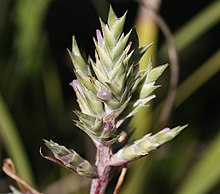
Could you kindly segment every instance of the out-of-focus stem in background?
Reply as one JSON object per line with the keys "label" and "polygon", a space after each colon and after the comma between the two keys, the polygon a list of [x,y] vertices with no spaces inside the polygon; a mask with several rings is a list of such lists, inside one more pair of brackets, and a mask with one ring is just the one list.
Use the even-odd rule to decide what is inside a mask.
{"label": "out-of-focus stem in background", "polygon": [[[151,57],[153,66],[156,62],[156,53],[157,45],[158,29],[157,25],[155,22],[155,16],[154,12],[158,12],[160,7],[161,1],[162,0],[142,0],[140,1],[139,2],[139,6],[135,23],[136,28],[139,39],[140,46],[145,46],[151,43],[154,43],[150,49],[148,51],[142,58],[140,62],[140,68],[142,69],[147,68],[148,61],[149,61]],[[144,110],[136,115],[134,117],[131,122],[131,127],[133,127],[136,129],[134,135],[136,139],[136,137],[140,137],[146,133],[146,129],[150,130],[149,129],[149,125],[151,119],[148,113],[150,111],[149,106],[148,108]],[[147,10],[145,6],[142,5],[146,5],[148,8]]]}
{"label": "out-of-focus stem in background", "polygon": [[[140,46],[144,46],[150,43],[154,43],[147,53],[145,54],[140,62],[140,68],[143,69],[147,67],[148,62],[151,57],[152,59],[152,64],[156,64],[156,51],[157,47],[158,29],[154,16],[155,16],[154,12],[158,12],[161,4],[161,0],[141,0],[139,6],[138,11],[135,23],[136,28],[139,39]],[[130,170],[129,170],[132,176],[128,176],[122,188],[121,194],[141,193],[142,186],[146,180],[147,168],[148,170],[147,158],[143,158],[143,159],[136,161]],[[150,130],[150,122],[151,118],[149,113],[150,109],[148,108],[134,116],[131,122],[131,127],[135,128],[134,138],[140,137],[147,133],[148,130]],[[142,5],[146,5],[150,8],[148,9]]]}

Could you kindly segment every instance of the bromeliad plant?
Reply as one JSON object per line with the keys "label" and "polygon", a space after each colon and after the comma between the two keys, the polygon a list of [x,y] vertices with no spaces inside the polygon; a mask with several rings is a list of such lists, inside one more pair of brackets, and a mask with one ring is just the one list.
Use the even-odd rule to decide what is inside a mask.
{"label": "bromeliad plant", "polygon": [[139,48],[138,39],[133,29],[125,35],[123,32],[123,27],[125,22],[126,14],[118,19],[111,7],[110,7],[107,24],[103,23],[100,19],[101,29],[96,31],[97,36],[94,40],[95,48],[95,61],[90,56],[87,60],[83,58],[77,45],[75,37],[73,35],[72,51],[68,51],[74,67],[74,71],[77,79],[72,81],[70,84],[73,88],[76,94],[80,110],[74,111],[78,118],[75,122],[75,125],[84,131],[91,138],[97,148],[96,161],[94,165],[83,158],[73,150],[60,145],[52,141],[45,140],[45,144],[52,152],[54,156],[43,156],[46,158],[59,164],[64,167],[81,175],[92,178],[90,194],[101,194],[105,193],[113,167],[118,167],[139,158],[147,155],[150,151],[154,150],[166,142],[172,139],[182,131],[185,126],[181,127],[180,126],[172,129],[166,128],[154,135],[148,134],[141,138],[122,147],[115,151],[112,148],[114,144],[118,143],[125,131],[128,132],[125,128],[124,122],[135,114],[148,106],[148,102],[156,97],[151,93],[159,87],[155,83],[168,65],[152,68],[150,60],[147,68],[143,70],[139,70],[139,61],[144,54],[151,45]]}

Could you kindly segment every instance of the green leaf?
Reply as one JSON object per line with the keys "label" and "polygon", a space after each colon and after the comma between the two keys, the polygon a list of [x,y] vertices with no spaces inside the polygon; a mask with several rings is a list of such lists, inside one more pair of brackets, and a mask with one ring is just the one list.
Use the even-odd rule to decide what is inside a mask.
{"label": "green leaf", "polygon": [[207,146],[205,150],[201,156],[191,169],[189,170],[184,182],[176,193],[177,194],[187,194],[191,193],[196,194],[206,193],[210,193],[211,189],[219,183],[220,173],[220,167],[219,163],[220,159],[220,134],[218,134],[215,139],[211,142],[209,146]]}
{"label": "green leaf", "polygon": [[28,158],[20,136],[18,132],[19,131],[17,128],[12,116],[5,103],[0,92],[0,138],[1,142],[4,146],[5,149],[8,154],[14,161],[17,167],[17,170],[20,175],[25,179],[29,181],[33,186],[34,184],[34,180]]}

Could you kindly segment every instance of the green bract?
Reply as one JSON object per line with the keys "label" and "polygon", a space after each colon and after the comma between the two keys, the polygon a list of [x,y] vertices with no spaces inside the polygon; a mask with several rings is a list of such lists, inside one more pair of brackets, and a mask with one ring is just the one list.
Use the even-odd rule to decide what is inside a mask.
{"label": "green bract", "polygon": [[88,161],[84,159],[77,153],[73,150],[72,149],[68,149],[64,146],[62,146],[52,141],[43,140],[45,141],[45,145],[52,151],[53,155],[54,156],[42,156],[49,160],[55,162],[71,171],[76,172],[77,174],[89,177],[97,177],[97,173],[96,168],[93,167]]}
{"label": "green bract", "polygon": [[148,154],[149,152],[154,150],[166,142],[171,140],[181,132],[186,126],[187,125],[180,127],[176,127],[172,129],[166,128],[159,132],[153,135],[149,134],[146,135],[140,139],[131,143],[132,144],[127,145],[112,156],[110,164],[114,166],[115,165],[126,163],[144,156]]}
{"label": "green bract", "polygon": [[126,15],[125,13],[121,18],[117,18],[111,7],[110,8],[107,24],[105,24],[100,20],[102,32],[98,30],[96,31],[97,36],[94,40],[95,48],[95,57],[94,61],[90,56],[87,61],[81,55],[74,36],[73,39],[72,52],[69,51],[70,56],[74,67],[74,71],[77,78],[71,83],[76,93],[81,112],[75,111],[80,121],[75,121],[77,126],[87,133],[93,140],[100,142],[108,142],[113,143],[119,134],[117,130],[124,120],[146,107],[148,102],[156,96],[151,93],[159,86],[155,86],[155,82],[168,65],[152,68],[150,64],[146,70],[139,70],[139,61],[143,55],[151,45],[140,48],[134,48],[133,45],[138,46],[138,42],[131,42],[132,36],[136,35],[131,31],[126,34],[122,33]]}

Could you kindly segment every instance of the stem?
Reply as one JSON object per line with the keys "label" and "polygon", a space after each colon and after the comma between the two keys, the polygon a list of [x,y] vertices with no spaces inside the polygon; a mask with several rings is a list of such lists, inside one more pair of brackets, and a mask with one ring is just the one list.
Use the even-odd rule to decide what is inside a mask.
{"label": "stem", "polygon": [[96,142],[97,149],[96,164],[97,168],[98,176],[97,178],[92,180],[90,192],[90,194],[104,194],[109,181],[110,166],[106,165],[109,163],[111,155],[112,155],[112,151],[109,145],[101,144],[103,143],[98,143]]}
{"label": "stem", "polygon": [[118,194],[119,193],[123,183],[125,176],[125,175],[127,171],[127,167],[123,167],[119,178],[116,186],[113,194]]}
{"label": "stem", "polygon": [[[139,4],[139,6],[137,16],[135,23],[136,28],[137,32],[139,38],[140,46],[144,46],[149,44],[153,42],[156,43],[158,38],[158,29],[157,25],[155,21],[155,12],[157,13],[159,10],[161,2],[161,0],[138,0]],[[136,128],[136,130],[133,135],[133,139],[137,139],[141,137],[146,133],[146,129],[147,129],[151,128],[150,124],[152,119],[149,114],[150,110],[149,108],[148,108],[136,114],[132,119],[131,124],[131,128]],[[149,58],[152,58],[152,64],[156,64],[156,60],[157,46],[154,44],[143,56],[140,61],[140,69],[144,69],[147,68],[147,63],[148,65]],[[149,8],[147,9],[142,5],[145,5]]]}

